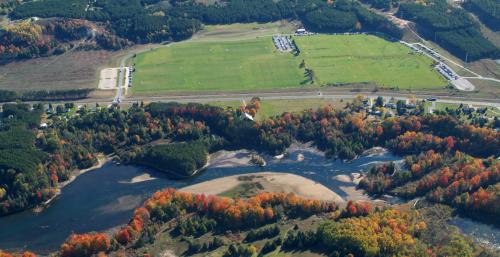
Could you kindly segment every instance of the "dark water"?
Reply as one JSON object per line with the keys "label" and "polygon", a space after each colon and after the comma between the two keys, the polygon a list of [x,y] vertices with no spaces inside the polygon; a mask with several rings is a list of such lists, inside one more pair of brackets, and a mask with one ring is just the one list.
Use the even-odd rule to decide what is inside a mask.
{"label": "dark water", "polygon": [[[151,176],[158,179],[135,183],[129,183],[131,179],[145,173],[145,168],[133,166],[119,166],[109,163],[98,169],[79,176],[74,182],[63,188],[61,196],[52,203],[50,207],[40,213],[35,213],[28,211],[0,218],[0,249],[12,251],[27,249],[40,253],[46,253],[57,250],[60,245],[72,232],[79,233],[94,231],[103,231],[127,223],[133,211],[137,207],[155,191],[168,187],[179,188],[217,178],[240,174],[267,171],[292,173],[308,178],[324,185],[344,197],[343,191],[339,190],[338,186],[348,186],[353,184],[338,181],[333,178],[341,174],[348,174],[369,168],[370,164],[401,159],[389,153],[378,155],[362,157],[350,163],[327,160],[321,154],[298,149],[291,151],[290,156],[282,160],[267,160],[268,164],[264,169],[256,167],[209,168],[198,176],[186,180],[178,181],[169,179],[156,172],[150,172]],[[305,158],[303,162],[295,161],[298,154],[303,154]]]}

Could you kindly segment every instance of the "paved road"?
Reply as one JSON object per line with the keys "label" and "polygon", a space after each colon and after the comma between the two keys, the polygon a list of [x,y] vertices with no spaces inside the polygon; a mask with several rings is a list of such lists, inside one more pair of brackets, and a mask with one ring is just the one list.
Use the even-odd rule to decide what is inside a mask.
{"label": "paved road", "polygon": [[124,65],[121,65],[119,69],[118,83],[116,95],[113,101],[113,103],[120,103],[122,99],[122,92],[124,83],[125,70]]}
{"label": "paved road", "polygon": [[[259,96],[263,100],[279,100],[322,99],[328,100],[343,99],[352,99],[360,94],[370,98],[374,98],[381,96],[387,99],[392,98],[399,100],[408,100],[414,96],[409,94],[402,94],[387,92],[376,93],[366,92],[334,92],[311,90],[305,90],[303,91],[292,91],[288,92],[284,91],[279,92],[231,93],[196,95],[180,95],[162,96],[140,97],[133,97],[122,99],[122,104],[130,104],[143,101],[146,102],[178,102],[185,103],[190,102],[203,103],[219,101],[239,101],[242,99],[249,99],[255,96]],[[462,104],[467,104],[475,106],[479,105],[495,107],[500,109],[500,99],[469,98],[448,96],[440,96],[437,101],[441,103]],[[103,105],[110,104],[106,99],[101,100],[91,99],[85,99],[75,102],[80,105],[87,104],[93,104],[97,102]],[[418,94],[414,97],[418,100],[434,97],[434,95]]]}
{"label": "paved road", "polygon": [[[464,76],[460,77],[456,84],[458,84],[455,86],[462,87],[464,88],[457,88],[460,90],[471,91],[475,89],[475,87],[469,82],[466,80],[470,79],[487,80],[496,82],[500,83],[500,79],[489,77],[485,77],[467,68],[459,63],[456,62],[434,51],[437,56],[443,60],[456,66],[474,75],[475,76]],[[405,26],[424,43],[425,41],[426,40],[421,37],[413,30],[407,25]],[[425,54],[436,61],[440,62],[442,61],[429,54],[425,51],[423,51],[424,53]],[[416,45],[422,47],[427,47],[421,43],[413,43],[410,45]]]}

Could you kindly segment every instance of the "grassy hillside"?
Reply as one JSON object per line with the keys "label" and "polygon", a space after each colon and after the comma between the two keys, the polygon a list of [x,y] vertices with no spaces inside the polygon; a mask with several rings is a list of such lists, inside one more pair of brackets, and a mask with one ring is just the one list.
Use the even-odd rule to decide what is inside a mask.
{"label": "grassy hillside", "polygon": [[139,93],[155,91],[197,91],[220,90],[247,90],[267,88],[279,88],[297,86],[302,79],[302,73],[298,68],[298,61],[290,54],[277,52],[271,40],[267,38],[230,42],[192,42],[177,44],[145,53],[136,58],[136,66],[135,83],[133,89],[133,93]]}
{"label": "grassy hillside", "polygon": [[314,82],[316,86],[341,83],[372,83],[384,87],[406,89],[424,89],[445,87],[446,81],[431,67],[432,61],[427,57],[413,54],[405,47],[397,43],[389,42],[375,36],[359,35],[319,35],[307,37],[296,37],[295,39],[301,51],[300,55],[296,57],[289,53],[281,53],[276,50],[270,37],[235,41],[203,42],[197,41],[180,43],[150,51],[139,55],[135,58],[136,70],[132,92],[137,93],[197,91],[242,91],[305,86],[300,83],[306,80],[304,68],[300,68],[300,63],[304,60],[306,67],[314,71]]}

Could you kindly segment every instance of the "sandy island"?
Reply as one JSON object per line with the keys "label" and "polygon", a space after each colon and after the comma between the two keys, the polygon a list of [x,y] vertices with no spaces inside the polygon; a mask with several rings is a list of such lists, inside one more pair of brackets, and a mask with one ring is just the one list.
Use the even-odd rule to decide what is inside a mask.
{"label": "sandy island", "polygon": [[344,201],[339,195],[322,185],[313,181],[297,175],[286,173],[263,172],[261,173],[256,173],[236,175],[220,178],[181,188],[180,191],[185,191],[193,193],[200,193],[217,195],[228,191],[242,184],[251,182],[254,183],[258,183],[263,187],[258,191],[276,192],[293,193],[304,198],[332,201],[339,203],[343,203]]}

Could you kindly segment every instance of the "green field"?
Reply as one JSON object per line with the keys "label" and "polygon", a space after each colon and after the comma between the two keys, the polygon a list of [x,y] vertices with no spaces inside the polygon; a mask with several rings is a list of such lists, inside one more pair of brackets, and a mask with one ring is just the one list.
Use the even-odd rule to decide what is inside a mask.
{"label": "green field", "polygon": [[235,90],[252,90],[270,88],[280,88],[297,86],[303,78],[303,73],[298,67],[297,59],[288,53],[278,53],[269,37],[249,40],[220,42],[188,42],[177,44],[147,52],[136,57],[136,71],[134,79],[134,85],[132,89],[134,93],[140,93],[156,91],[180,91]]}
{"label": "green field", "polygon": [[[294,100],[265,100],[261,101],[261,109],[257,112],[256,118],[260,120],[264,120],[268,118],[283,114],[285,112],[290,112],[290,113],[303,111],[304,110],[313,109],[315,110],[321,107],[326,105],[330,105],[334,108],[343,108],[349,100],[342,100],[342,101],[335,99],[300,99],[300,101]],[[215,102],[209,102],[208,104],[225,108],[226,107],[230,107],[234,109],[239,108],[241,101],[217,101]]]}
{"label": "green field", "polygon": [[384,87],[406,89],[422,89],[444,87],[447,83],[431,66],[432,60],[422,55],[411,54],[408,48],[398,43],[393,43],[374,36],[360,35],[345,35],[339,36],[320,35],[311,37],[296,37],[295,40],[301,50],[301,58],[305,60],[306,67],[314,71],[316,84],[371,82]]}
{"label": "green field", "polygon": [[301,50],[300,55],[296,57],[289,53],[281,53],[276,50],[270,37],[266,36],[258,38],[241,40],[229,40],[225,39],[205,41],[195,40],[173,44],[140,54],[133,60],[136,68],[132,92],[140,94],[163,92],[250,91],[305,86],[300,83],[306,80],[304,69],[299,67],[300,61],[305,60],[306,67],[314,71],[314,86],[342,83],[359,83],[366,82],[376,84],[382,87],[405,89],[420,89],[443,88],[447,83],[431,66],[431,59],[420,55],[410,54],[410,50],[398,43],[389,42],[375,36],[359,35],[318,35],[305,37],[295,37],[296,42]]}

